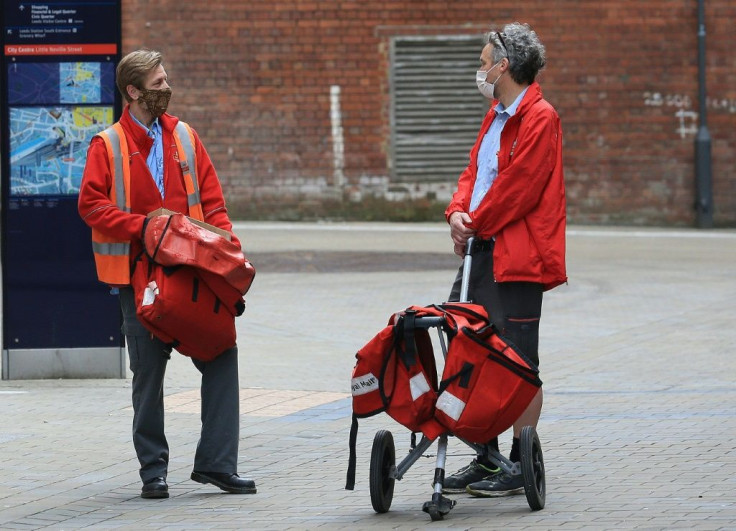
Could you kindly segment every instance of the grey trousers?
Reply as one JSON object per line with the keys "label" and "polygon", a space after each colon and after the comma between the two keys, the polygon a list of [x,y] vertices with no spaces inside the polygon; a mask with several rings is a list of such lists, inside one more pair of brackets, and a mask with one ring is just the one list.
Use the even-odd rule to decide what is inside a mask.
{"label": "grey trousers", "polygon": [[[154,337],[138,322],[135,311],[135,302],[132,288],[120,288],[120,300],[123,317],[123,332],[126,336],[130,365],[133,376],[132,384],[133,420],[133,443],[140,465],[140,477],[145,482],[156,477],[166,477],[169,458],[169,449],[164,430],[164,377],[171,350],[162,342]],[[194,470],[206,472],[227,473],[236,473],[239,441],[239,400],[238,355],[237,347],[232,347],[211,362],[192,361],[201,374],[201,432],[194,459]]]}

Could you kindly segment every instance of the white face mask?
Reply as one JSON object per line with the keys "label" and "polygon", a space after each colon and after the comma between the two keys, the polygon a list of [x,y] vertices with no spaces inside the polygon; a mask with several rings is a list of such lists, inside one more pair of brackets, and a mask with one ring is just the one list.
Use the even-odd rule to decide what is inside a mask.
{"label": "white face mask", "polygon": [[500,74],[493,83],[488,83],[486,80],[488,73],[496,66],[501,62],[494,64],[488,71],[478,70],[476,73],[476,83],[479,90],[481,94],[485,97],[490,100],[494,100],[494,94],[495,84],[501,76],[503,74]]}

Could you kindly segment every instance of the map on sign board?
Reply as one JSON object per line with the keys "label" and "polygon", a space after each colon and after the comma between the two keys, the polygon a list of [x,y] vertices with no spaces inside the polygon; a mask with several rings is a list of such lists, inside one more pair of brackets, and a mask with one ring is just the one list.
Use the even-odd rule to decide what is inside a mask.
{"label": "map on sign board", "polygon": [[86,62],[62,62],[60,63],[16,63],[8,65],[8,101],[10,105],[27,104],[97,104],[101,103],[114,104],[114,63]]}
{"label": "map on sign board", "polygon": [[43,106],[45,107],[15,107],[10,109],[10,194],[14,196],[76,194],[79,190],[85,163],[88,145],[93,136],[113,123],[113,106],[87,107],[73,106],[65,107]]}

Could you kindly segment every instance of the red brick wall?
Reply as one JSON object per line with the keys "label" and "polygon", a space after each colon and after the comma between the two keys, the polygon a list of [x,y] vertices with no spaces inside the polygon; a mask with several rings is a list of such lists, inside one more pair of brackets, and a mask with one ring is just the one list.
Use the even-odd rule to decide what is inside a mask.
{"label": "red brick wall", "polygon": [[[525,1],[453,1],[211,0],[207,2],[123,0],[123,53],[145,46],[163,51],[174,94],[170,110],[190,122],[202,136],[219,172],[228,202],[263,201],[277,193],[286,201],[301,182],[331,183],[333,174],[330,117],[330,85],[341,85],[346,178],[355,184],[361,176],[390,176],[388,149],[389,142],[388,43],[391,35],[464,33],[480,35],[492,22],[496,26],[517,20],[530,23],[547,47],[548,65],[540,79],[546,98],[558,109],[563,123],[566,174],[571,222],[686,225],[694,224],[694,132],[698,108],[697,53],[697,0]],[[714,218],[717,225],[736,226],[736,34],[733,30],[736,6],[732,0],[706,1],[708,124],[712,139]]]}

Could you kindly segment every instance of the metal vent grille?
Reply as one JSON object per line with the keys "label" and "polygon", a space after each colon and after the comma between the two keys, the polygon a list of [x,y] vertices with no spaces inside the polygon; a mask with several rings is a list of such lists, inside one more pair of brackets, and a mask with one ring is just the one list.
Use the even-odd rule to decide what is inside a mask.
{"label": "metal vent grille", "polygon": [[479,57],[482,46],[479,36],[397,37],[391,41],[391,119],[393,178],[394,182],[454,182],[467,164],[469,152],[476,138],[483,116],[487,109],[487,102],[475,87],[475,73],[479,66]]}

